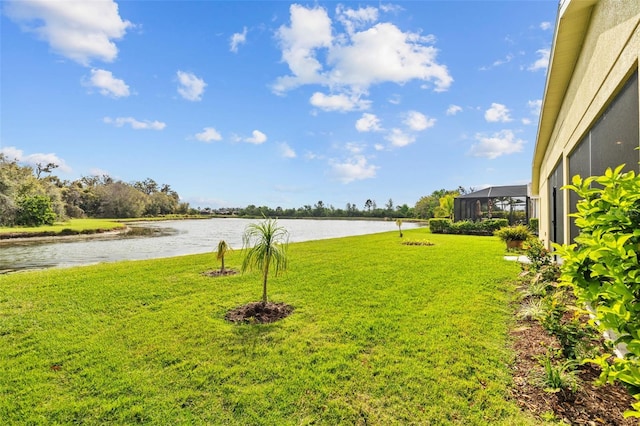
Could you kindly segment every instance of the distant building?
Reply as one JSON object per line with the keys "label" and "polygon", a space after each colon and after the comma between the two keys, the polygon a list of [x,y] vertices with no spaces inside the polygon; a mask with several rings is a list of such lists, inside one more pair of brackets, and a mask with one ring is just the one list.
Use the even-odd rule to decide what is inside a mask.
{"label": "distant building", "polygon": [[587,176],[602,175],[608,167],[614,168],[624,162],[627,170],[639,170],[640,152],[636,149],[640,144],[638,65],[640,50],[640,0],[565,0],[560,2],[544,94],[532,167],[532,195],[537,198],[540,236],[545,242],[569,243],[580,233],[569,214],[576,211],[577,195],[560,188],[569,183],[574,175]]}
{"label": "distant building", "polygon": [[481,190],[459,196],[454,199],[454,221],[467,220],[476,221],[487,219],[503,218],[509,220],[510,224],[515,224],[520,223],[527,224],[529,220],[531,209],[528,185],[512,185],[508,186],[497,186],[485,188]]}

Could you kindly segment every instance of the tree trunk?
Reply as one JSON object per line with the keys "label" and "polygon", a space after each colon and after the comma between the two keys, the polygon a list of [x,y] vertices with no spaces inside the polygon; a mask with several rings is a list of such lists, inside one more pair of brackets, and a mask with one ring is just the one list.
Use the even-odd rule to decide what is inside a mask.
{"label": "tree trunk", "polygon": [[263,305],[266,305],[267,301],[267,283],[269,268],[269,261],[267,260],[265,264],[265,266],[263,278],[263,290],[262,301]]}
{"label": "tree trunk", "polygon": [[220,270],[223,274],[225,269],[224,257],[223,255],[221,258],[221,268]]}

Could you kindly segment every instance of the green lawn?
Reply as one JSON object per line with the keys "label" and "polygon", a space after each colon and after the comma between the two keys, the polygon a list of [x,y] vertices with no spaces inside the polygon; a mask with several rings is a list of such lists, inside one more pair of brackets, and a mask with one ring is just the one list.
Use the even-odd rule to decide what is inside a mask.
{"label": "green lawn", "polygon": [[[290,303],[296,308],[290,317],[270,325],[231,325],[223,319],[226,310],[260,298],[261,284],[259,272],[214,279],[200,273],[217,267],[214,253],[150,261],[128,262],[0,276],[0,417],[7,424],[133,424],[333,425],[344,424],[405,425],[412,424],[503,425],[534,424],[509,398],[511,352],[508,334],[513,315],[513,283],[519,267],[502,259],[504,248],[497,238],[429,234],[425,229],[404,230],[405,240],[432,240],[433,246],[403,246],[397,232],[294,244],[290,246],[290,271],[269,281],[269,300]],[[227,256],[226,266],[238,268],[241,262],[240,249]]]}

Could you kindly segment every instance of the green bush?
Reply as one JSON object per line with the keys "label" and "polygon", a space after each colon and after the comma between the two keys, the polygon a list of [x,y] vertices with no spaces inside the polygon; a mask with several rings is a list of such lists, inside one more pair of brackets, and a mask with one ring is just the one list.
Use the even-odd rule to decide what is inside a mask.
{"label": "green bush", "polygon": [[539,271],[542,267],[553,264],[553,259],[549,251],[545,247],[541,241],[537,238],[530,238],[527,242],[525,249],[525,254],[530,261],[529,268],[530,270],[535,272]]}
{"label": "green bush", "polygon": [[429,220],[429,227],[432,233],[447,233],[446,230],[449,229],[452,222],[450,219],[442,218],[433,218]]}
{"label": "green bush", "polygon": [[508,219],[489,219],[491,220],[486,220],[482,222],[480,222],[483,226],[486,231],[492,233],[501,228],[509,225],[509,223]]}
{"label": "green bush", "polygon": [[30,226],[53,225],[55,221],[56,215],[53,209],[51,200],[48,197],[40,195],[25,197],[18,202],[18,211],[15,224],[23,226]]}
{"label": "green bush", "polygon": [[[572,215],[581,232],[572,245],[553,245],[564,260],[562,267],[562,282],[572,287],[579,301],[593,308],[597,323],[601,331],[611,330],[618,336],[614,343],[618,345],[623,344],[628,352],[623,358],[617,358],[610,364],[611,353],[592,360],[602,367],[601,380],[608,382],[619,381],[625,384],[636,399],[640,399],[640,178],[633,171],[622,173],[623,165],[614,170],[608,169],[603,176],[591,177],[585,179],[575,176],[572,184],[565,187],[574,191],[583,199],[577,203],[577,213]],[[625,412],[625,416],[640,417],[640,401],[633,404],[634,411]]]}
{"label": "green bush", "polygon": [[539,218],[530,218],[529,221],[529,227],[532,231],[534,234],[538,235],[539,233]]}
{"label": "green bush", "polygon": [[429,224],[430,228],[433,233],[458,234],[473,235],[493,235],[494,231],[508,225],[508,220],[504,219],[493,219],[475,222],[469,221],[463,221],[453,222],[448,219],[430,219]]}
{"label": "green bush", "polygon": [[526,241],[533,237],[531,231],[527,226],[523,225],[517,225],[513,226],[502,227],[493,233],[502,240],[506,242],[511,241]]}

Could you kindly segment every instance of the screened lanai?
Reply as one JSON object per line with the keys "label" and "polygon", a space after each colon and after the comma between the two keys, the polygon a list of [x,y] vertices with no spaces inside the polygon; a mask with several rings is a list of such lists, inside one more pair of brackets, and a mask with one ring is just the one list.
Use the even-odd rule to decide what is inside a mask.
{"label": "screened lanai", "polygon": [[482,190],[459,196],[454,201],[454,221],[466,220],[477,221],[488,219],[496,219],[501,218],[508,219],[511,225],[520,223],[527,224],[529,220],[529,209],[530,199],[527,185],[513,185],[509,186],[499,186],[489,187]]}

